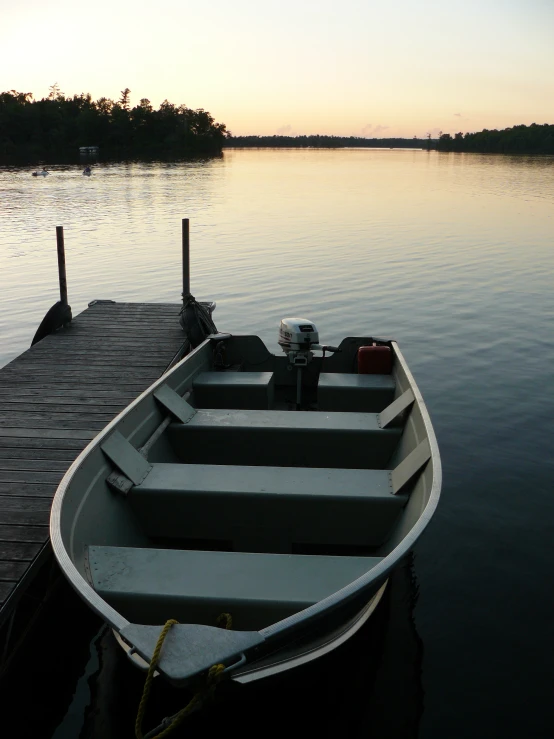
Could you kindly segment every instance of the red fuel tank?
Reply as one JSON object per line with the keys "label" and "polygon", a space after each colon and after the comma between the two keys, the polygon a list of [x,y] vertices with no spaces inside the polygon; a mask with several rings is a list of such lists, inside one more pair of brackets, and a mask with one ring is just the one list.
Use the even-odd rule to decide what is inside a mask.
{"label": "red fuel tank", "polygon": [[358,374],[391,374],[392,368],[393,353],[389,346],[379,346],[374,344],[370,346],[363,346],[358,349]]}

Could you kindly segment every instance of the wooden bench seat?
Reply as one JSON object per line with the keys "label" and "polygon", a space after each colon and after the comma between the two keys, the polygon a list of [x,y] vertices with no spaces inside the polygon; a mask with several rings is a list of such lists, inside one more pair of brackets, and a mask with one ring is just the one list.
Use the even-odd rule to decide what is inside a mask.
{"label": "wooden bench seat", "polygon": [[214,626],[221,612],[232,613],[234,629],[259,629],[306,608],[339,590],[368,571],[380,562],[380,558],[266,554],[252,553],[88,546],[88,560],[92,584],[101,597],[133,623],[161,624],[171,617],[185,623],[201,623]]}

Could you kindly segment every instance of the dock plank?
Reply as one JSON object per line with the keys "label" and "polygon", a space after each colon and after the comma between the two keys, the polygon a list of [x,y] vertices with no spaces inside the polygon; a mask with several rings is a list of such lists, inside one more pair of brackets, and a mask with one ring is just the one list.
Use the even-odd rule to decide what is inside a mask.
{"label": "dock plank", "polygon": [[17,582],[24,574],[28,566],[23,562],[8,561],[0,560],[0,581],[10,581]]}
{"label": "dock plank", "polygon": [[5,542],[11,541],[18,542],[37,542],[42,544],[48,536],[48,532],[47,527],[41,526],[32,526],[0,525],[0,541]]}
{"label": "dock plank", "polygon": [[9,615],[8,611],[33,577],[33,565],[48,539],[48,526],[51,503],[57,487],[65,472],[84,447],[120,412],[164,372],[184,345],[185,337],[178,320],[180,306],[175,304],[115,303],[107,301],[93,303],[67,326],[48,336],[0,369],[0,626]]}
{"label": "dock plank", "polygon": [[35,512],[40,511],[50,511],[51,498],[32,497],[28,496],[26,497],[10,495],[6,496],[0,496],[0,507],[5,511],[31,511]]}
{"label": "dock plank", "polygon": [[57,472],[41,472],[33,469],[29,470],[25,469],[6,469],[2,461],[0,472],[0,483],[18,483],[29,482],[29,477],[33,477],[32,482],[37,483],[52,483],[57,484],[61,478],[60,474]]}
{"label": "dock plank", "polygon": [[14,458],[8,458],[0,456],[2,469],[1,473],[10,470],[19,471],[58,472],[65,472],[68,467],[67,461],[56,460],[47,458],[45,459],[29,459],[28,455]]}
{"label": "dock plank", "polygon": [[0,459],[8,461],[7,465],[0,461],[3,468],[8,469],[11,461],[20,460],[24,460],[26,464],[30,462],[49,461],[63,462],[67,466],[75,457],[75,450],[49,449],[40,448],[36,449],[15,447],[0,447]]}
{"label": "dock plank", "polygon": [[79,412],[83,409],[91,413],[107,413],[115,415],[133,400],[134,396],[128,396],[128,401],[118,403],[116,398],[112,399],[76,396],[71,398],[63,397],[39,397],[29,400],[28,395],[21,398],[10,397],[8,401],[4,396],[0,395],[0,411],[7,412],[31,412],[38,409],[61,413],[75,411]]}
{"label": "dock plank", "polygon": [[0,494],[2,500],[4,496],[39,497],[43,497],[52,498],[63,475],[61,473],[55,482],[44,483],[38,482],[26,482],[0,481]]}
{"label": "dock plank", "polygon": [[125,393],[121,390],[95,390],[89,393],[81,389],[77,390],[67,389],[58,390],[51,388],[47,394],[44,387],[19,386],[17,395],[13,393],[13,388],[0,388],[0,402],[21,402],[26,403],[33,402],[38,404],[42,403],[53,404],[57,403],[64,404],[82,403],[91,404],[113,404],[129,403],[136,397],[135,393],[129,392]]}
{"label": "dock plank", "polygon": [[[49,510],[41,511],[17,510],[5,510],[1,507],[0,512],[0,525],[23,525],[44,526],[47,531],[49,520]],[[46,533],[44,544],[48,539],[48,533]]]}
{"label": "dock plank", "polygon": [[41,549],[43,544],[36,542],[0,542],[0,560],[21,561],[32,561]]}
{"label": "dock plank", "polygon": [[[3,378],[0,370],[0,391],[13,392],[14,388],[20,390],[22,394],[28,391],[40,391],[49,390],[63,392],[75,391],[75,383],[64,377],[48,380],[33,378],[26,378],[22,380]],[[136,396],[144,389],[144,383],[139,381],[134,380],[105,383],[99,382],[94,379],[83,378],[78,384],[79,390],[76,392],[99,393],[122,391]]]}
{"label": "dock plank", "polygon": [[7,439],[13,439],[17,438],[26,439],[36,439],[49,440],[58,439],[91,440],[97,435],[97,431],[75,428],[44,428],[6,427],[0,426],[0,437]]}
{"label": "dock plank", "polygon": [[[39,376],[46,378],[55,378],[61,375],[65,378],[70,378],[77,380],[84,378],[90,378],[97,382],[110,382],[121,377],[120,365],[105,365],[87,368],[85,360],[81,365],[67,366],[62,362],[52,365],[45,366],[44,364],[34,362],[24,364],[24,370],[34,374],[33,382]],[[127,368],[126,378],[138,378],[147,381],[152,375],[152,369],[146,368]],[[20,376],[22,367],[13,368],[9,365],[3,371],[8,379],[13,379]],[[153,368],[162,371],[166,368],[162,363]],[[73,383],[77,386],[78,382]]]}
{"label": "dock plank", "polygon": [[3,604],[11,593],[16,587],[17,583],[11,582],[0,582],[0,609],[2,609]]}
{"label": "dock plank", "polygon": [[125,324],[126,325],[116,323],[108,324],[101,321],[90,322],[90,324],[76,320],[72,326],[62,331],[64,335],[89,335],[121,336],[122,338],[139,335],[139,336],[150,335],[156,332],[161,333],[163,332],[166,339],[169,338],[173,339],[178,338],[183,342],[184,334],[183,330],[179,327],[175,329],[169,329],[169,337],[168,334],[159,323],[146,324],[141,321]]}
{"label": "dock plank", "polygon": [[[139,372],[145,368],[161,366],[163,368],[166,364],[165,360],[160,359],[158,355],[154,356],[143,353],[138,353],[134,355],[132,352],[127,352],[117,355],[111,355],[102,357],[84,353],[79,355],[49,354],[44,354],[40,358],[40,366],[46,371],[51,371],[52,368],[59,368],[62,364],[66,371],[77,370],[81,370],[84,362],[89,367],[93,367],[98,368],[105,367],[111,370],[114,366],[119,367],[122,361],[132,362],[134,368],[140,368]],[[32,364],[36,368],[37,357],[26,357],[22,359],[22,364]]]}
{"label": "dock plank", "polygon": [[49,449],[70,450],[80,450],[84,448],[88,442],[86,436],[84,439],[80,438],[44,438],[43,435],[33,436],[2,435],[0,430],[0,448],[5,449],[25,449],[34,450],[38,449],[45,450]]}
{"label": "dock plank", "polygon": [[[37,344],[37,351],[32,355],[21,355],[22,361],[39,359],[42,361],[48,361],[61,355],[82,359],[85,354],[87,360],[97,359],[102,359],[106,360],[106,351],[102,347],[100,342],[91,345],[90,342],[86,343],[78,344],[73,348],[70,342],[64,347],[41,347]],[[167,350],[152,345],[143,351],[139,351],[135,345],[129,343],[125,346],[120,345],[118,341],[117,347],[112,348],[109,353],[109,357],[121,358],[123,354],[127,356],[131,355],[137,358],[146,357],[149,359],[156,359],[163,363],[167,357]]]}
{"label": "dock plank", "polygon": [[82,413],[89,414],[96,416],[100,415],[113,417],[121,411],[122,404],[114,404],[113,402],[109,404],[102,403],[99,405],[95,403],[93,399],[87,402],[67,403],[56,404],[52,402],[48,403],[44,403],[40,401],[23,403],[21,402],[7,402],[0,396],[0,417],[14,415],[19,415],[23,414],[31,416],[38,413],[47,415],[51,418],[59,417],[68,419],[72,416],[82,415]]}
{"label": "dock plank", "polygon": [[[50,353],[54,351],[69,351],[75,346],[75,352],[80,354],[88,351],[105,353],[106,349],[105,339],[81,333],[77,335],[56,335],[56,343],[48,343],[48,337],[44,339],[33,347],[36,356]],[[150,337],[149,345],[143,349],[149,353],[163,353],[172,351],[175,347],[175,341],[166,339],[162,336]],[[137,351],[136,341],[127,337],[119,337],[117,341],[109,348],[112,353],[120,353],[127,349]]]}
{"label": "dock plank", "polygon": [[112,415],[91,414],[90,419],[85,419],[77,418],[78,414],[75,414],[75,418],[68,417],[61,414],[53,414],[54,417],[48,415],[30,414],[26,417],[21,414],[4,414],[0,412],[0,433],[7,428],[15,430],[18,429],[29,431],[37,430],[54,431],[73,430],[78,431],[88,429],[94,432],[95,435],[106,426],[113,417]]}

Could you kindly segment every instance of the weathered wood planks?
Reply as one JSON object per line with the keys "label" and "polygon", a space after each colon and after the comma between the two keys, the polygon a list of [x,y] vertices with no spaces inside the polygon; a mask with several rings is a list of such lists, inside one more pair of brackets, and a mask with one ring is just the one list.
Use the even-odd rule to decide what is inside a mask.
{"label": "weathered wood planks", "polygon": [[79,453],[106,424],[164,372],[184,343],[184,335],[178,321],[180,306],[173,304],[138,304],[102,302],[92,304],[67,327],[44,339],[0,370],[0,624],[8,616],[15,597],[32,578],[33,567],[48,541],[48,523],[51,500],[64,473]]}

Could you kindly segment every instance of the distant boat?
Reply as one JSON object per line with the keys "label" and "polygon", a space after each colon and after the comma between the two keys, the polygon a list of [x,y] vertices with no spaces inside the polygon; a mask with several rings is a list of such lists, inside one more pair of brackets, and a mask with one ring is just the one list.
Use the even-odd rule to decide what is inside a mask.
{"label": "distant boat", "polygon": [[92,172],[91,168],[87,166],[84,170],[82,175],[89,176],[93,173]]}
{"label": "distant boat", "polygon": [[41,169],[43,170],[38,170],[32,173],[32,176],[46,176],[50,173],[46,170],[46,168]]}

